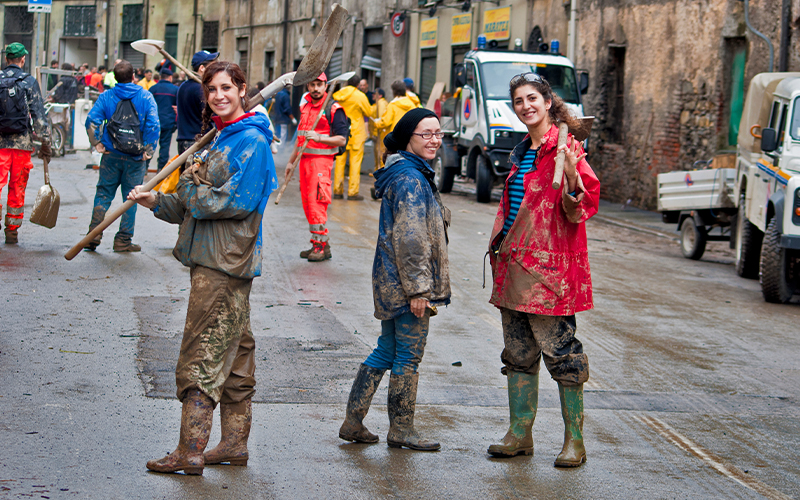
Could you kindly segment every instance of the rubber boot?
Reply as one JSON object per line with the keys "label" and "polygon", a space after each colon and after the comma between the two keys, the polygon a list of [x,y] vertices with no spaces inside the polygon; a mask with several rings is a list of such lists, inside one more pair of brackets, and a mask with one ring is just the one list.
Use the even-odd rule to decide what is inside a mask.
{"label": "rubber boot", "polygon": [[[102,207],[98,206],[93,209],[91,221],[90,220],[89,232],[90,232],[101,223],[104,219],[106,211]],[[101,232],[89,243],[84,247],[84,251],[95,251],[101,242],[103,233]]]}
{"label": "rubber boot", "polygon": [[583,385],[573,386],[564,386],[559,383],[559,392],[563,419],[565,424],[564,443],[561,451],[555,460],[554,467],[580,467],[586,460],[586,454],[583,442],[582,432],[584,415],[583,400]]}
{"label": "rubber boot", "polygon": [[221,438],[220,443],[213,449],[204,454],[205,465],[227,463],[233,466],[247,466],[249,456],[247,444],[251,428],[252,416],[252,401],[248,399],[240,402],[228,404],[220,403]]}
{"label": "rubber boot", "polygon": [[314,246],[312,252],[308,255],[307,260],[310,262],[318,262],[326,260],[331,259],[331,252],[329,243],[326,240],[325,242],[315,241]]}
{"label": "rubber boot", "polygon": [[532,427],[536,416],[538,404],[538,393],[539,379],[538,374],[534,375],[518,372],[509,371],[507,376],[508,380],[508,392],[510,416],[510,428],[500,443],[491,445],[487,450],[490,455],[497,457],[511,457],[522,454],[527,455],[533,455],[533,448]]}
{"label": "rubber boot", "polygon": [[390,421],[390,427],[387,437],[388,446],[396,448],[405,447],[415,450],[424,451],[437,451],[441,448],[439,443],[422,439],[414,427],[414,417],[419,374],[403,375],[397,375],[392,373],[390,377],[389,392],[387,405]]}
{"label": "rubber boot", "polygon": [[[310,254],[314,252],[313,239],[312,242],[312,246],[310,249],[306,250],[300,252],[300,257],[304,259],[307,259]],[[331,247],[330,241],[328,241],[325,246],[325,250],[324,251],[326,255],[326,256],[329,260],[331,257],[331,250],[330,245]]]}
{"label": "rubber boot", "polygon": [[175,451],[161,459],[148,461],[146,465],[148,469],[156,472],[169,473],[183,470],[186,475],[202,475],[204,466],[203,451],[207,445],[211,429],[214,404],[213,400],[197,389],[189,390],[183,402],[179,444]]}
{"label": "rubber boot", "polygon": [[361,364],[349,394],[345,420],[339,431],[339,436],[342,440],[364,443],[376,443],[380,440],[377,435],[370,433],[363,423],[363,419],[367,413],[374,395],[384,375],[384,371]]}
{"label": "rubber boot", "polygon": [[17,229],[11,230],[7,228],[4,229],[5,237],[5,243],[8,244],[17,244],[18,242],[18,231]]}

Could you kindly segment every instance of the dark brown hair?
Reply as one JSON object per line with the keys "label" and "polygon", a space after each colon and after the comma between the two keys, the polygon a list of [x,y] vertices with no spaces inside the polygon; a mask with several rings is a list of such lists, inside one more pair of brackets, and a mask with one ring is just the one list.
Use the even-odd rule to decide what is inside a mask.
{"label": "dark brown hair", "polygon": [[122,60],[115,65],[113,70],[115,79],[119,83],[131,83],[133,78],[133,68],[130,62],[126,60]]}
{"label": "dark brown hair", "polygon": [[[213,113],[208,103],[209,89],[210,82],[217,73],[224,72],[230,77],[233,84],[240,90],[246,89],[246,75],[238,65],[234,63],[222,61],[215,61],[206,66],[202,79],[202,87],[206,103],[202,113],[202,121],[201,134],[211,129],[211,117]],[[246,112],[247,106],[247,102],[243,98],[242,103],[243,108]],[[196,141],[202,136],[198,135]]]}
{"label": "dark brown hair", "polygon": [[578,122],[576,118],[560,97],[553,92],[551,87],[547,81],[543,78],[539,81],[532,81],[524,79],[517,79],[516,77],[510,82],[509,91],[513,106],[515,91],[524,86],[530,86],[540,93],[545,101],[551,101],[551,106],[548,112],[549,117],[553,123],[566,122],[570,128],[577,128]]}
{"label": "dark brown hair", "polygon": [[391,87],[394,97],[398,97],[405,96],[407,91],[405,84],[399,80],[392,83]]}

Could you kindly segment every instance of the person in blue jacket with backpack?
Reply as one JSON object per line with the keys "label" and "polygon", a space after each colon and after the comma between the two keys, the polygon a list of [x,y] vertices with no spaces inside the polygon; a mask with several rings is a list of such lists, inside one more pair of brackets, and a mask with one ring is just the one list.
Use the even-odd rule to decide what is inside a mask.
{"label": "person in blue jacket with backpack", "polygon": [[[114,88],[102,93],[88,115],[85,124],[90,142],[103,156],[100,166],[99,175],[89,231],[102,222],[117,190],[121,187],[123,202],[134,187],[142,183],[145,175],[147,162],[153,155],[160,133],[160,124],[156,102],[150,92],[132,82],[134,69],[129,61],[122,60],[113,67],[117,84]],[[114,252],[140,252],[142,247],[132,242],[135,222],[136,209],[135,205],[123,214],[113,245]],[[84,248],[93,252],[101,242],[102,233]]]}

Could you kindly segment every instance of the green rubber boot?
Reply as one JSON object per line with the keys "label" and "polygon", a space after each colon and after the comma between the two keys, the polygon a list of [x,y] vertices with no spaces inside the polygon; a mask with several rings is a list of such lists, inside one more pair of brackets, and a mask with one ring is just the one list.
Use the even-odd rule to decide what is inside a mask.
{"label": "green rubber boot", "polygon": [[532,428],[536,415],[538,404],[538,393],[539,379],[538,374],[534,375],[518,372],[508,371],[508,393],[510,416],[510,428],[500,443],[491,445],[487,450],[489,454],[495,457],[511,457],[522,454],[527,455],[533,455],[533,447]]}
{"label": "green rubber boot", "polygon": [[564,386],[559,382],[559,392],[563,419],[565,424],[564,443],[562,450],[555,461],[554,466],[559,467],[580,467],[586,460],[586,454],[583,442],[582,430],[584,417],[583,385],[573,386]]}

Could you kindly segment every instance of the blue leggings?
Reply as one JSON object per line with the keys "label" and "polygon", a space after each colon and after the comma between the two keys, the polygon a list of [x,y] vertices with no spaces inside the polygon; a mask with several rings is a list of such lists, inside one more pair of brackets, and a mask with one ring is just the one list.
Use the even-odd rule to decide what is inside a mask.
{"label": "blue leggings", "polygon": [[382,332],[377,346],[363,363],[368,366],[380,370],[386,370],[391,369],[393,374],[400,375],[406,375],[415,374],[424,353],[429,326],[429,308],[423,317],[419,318],[408,312],[390,320],[381,321]]}

